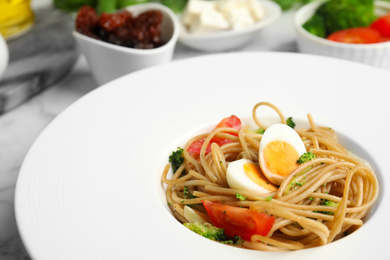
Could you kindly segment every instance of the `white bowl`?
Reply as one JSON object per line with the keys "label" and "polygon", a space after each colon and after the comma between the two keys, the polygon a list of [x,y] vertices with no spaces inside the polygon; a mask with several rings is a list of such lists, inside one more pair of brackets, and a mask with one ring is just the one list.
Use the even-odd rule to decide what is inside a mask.
{"label": "white bowl", "polygon": [[[358,62],[374,66],[385,69],[390,69],[390,42],[385,42],[373,44],[354,44],[342,43],[328,40],[314,35],[305,30],[302,26],[315,12],[319,6],[326,2],[322,0],[320,1],[313,2],[303,6],[296,12],[294,22],[297,35],[297,43],[299,51],[305,53],[314,54],[339,58]],[[390,3],[379,1],[375,1],[375,11],[377,15],[384,15],[390,11]]]}
{"label": "white bowl", "polygon": [[7,65],[8,65],[9,57],[9,52],[8,47],[4,39],[0,33],[0,81],[1,79],[3,74],[6,69]]}
{"label": "white bowl", "polygon": [[112,80],[132,72],[148,67],[171,62],[173,53],[177,40],[179,32],[179,23],[176,15],[168,8],[163,5],[156,3],[148,3],[143,4],[133,5],[126,8],[130,13],[136,15],[149,10],[157,10],[161,11],[163,15],[163,19],[161,27],[161,37],[166,43],[160,47],[152,49],[137,49],[120,46],[95,39],[74,31],[73,34],[79,46],[81,51],[85,56],[95,79],[100,86]]}
{"label": "white bowl", "polygon": [[230,30],[211,33],[199,34],[195,34],[189,33],[181,21],[180,26],[179,42],[186,46],[196,50],[209,52],[224,51],[240,47],[244,45],[254,38],[259,32],[262,29],[274,22],[278,18],[279,18],[282,12],[280,6],[273,1],[263,0],[259,0],[263,5],[265,12],[265,17],[250,27],[234,30]]}

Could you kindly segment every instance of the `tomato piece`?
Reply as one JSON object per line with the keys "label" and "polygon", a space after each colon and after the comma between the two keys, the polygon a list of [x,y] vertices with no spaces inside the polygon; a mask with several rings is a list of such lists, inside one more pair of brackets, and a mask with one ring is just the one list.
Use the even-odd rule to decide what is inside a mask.
{"label": "tomato piece", "polygon": [[[237,117],[233,115],[232,116],[225,118],[222,119],[217,125],[214,129],[217,128],[233,128],[238,130],[242,128],[241,120]],[[200,153],[203,144],[205,140],[206,139],[199,139],[201,140],[194,141],[190,146],[187,151],[190,152],[194,153],[196,155],[193,157],[197,157]],[[220,146],[221,146],[227,143],[233,142],[229,139],[224,139],[216,137],[215,137],[210,140],[210,142],[208,146],[207,146],[205,154],[207,154],[212,151],[211,150],[211,145],[212,143],[216,143]],[[233,133],[230,134],[237,136],[237,134]]]}
{"label": "tomato piece", "polygon": [[385,42],[390,41],[390,37],[387,37],[381,36],[379,42]]}
{"label": "tomato piece", "polygon": [[214,203],[206,200],[203,204],[206,210],[212,221],[214,226],[224,229],[226,235],[233,237],[237,235],[243,239],[249,241],[254,234],[258,234],[264,236],[268,234],[272,227],[275,221],[275,217],[259,212],[250,209],[231,206],[218,203]]}
{"label": "tomato piece", "polygon": [[227,128],[241,129],[242,125],[241,126],[241,121],[237,116],[233,115],[232,116],[222,119],[218,125],[217,124],[216,128],[229,127]]}
{"label": "tomato piece", "polygon": [[[198,140],[193,142],[190,146],[187,151],[190,152],[197,154],[200,154],[200,152],[204,142],[205,142],[205,138]],[[207,154],[211,152],[211,145],[212,143],[216,143],[220,146],[224,145],[225,144],[233,142],[233,141],[229,139],[225,139],[214,137],[216,138],[212,138],[206,149],[205,154]]]}
{"label": "tomato piece", "polygon": [[338,31],[335,32],[329,35],[327,38],[329,40],[346,43],[361,44],[378,43],[380,40],[381,35],[378,31],[372,28],[366,27],[357,27],[355,28],[351,28]]}
{"label": "tomato piece", "polygon": [[130,12],[126,11],[119,11],[121,12],[113,13],[102,13],[100,17],[99,23],[101,28],[108,32],[111,32],[123,25],[126,21],[127,20],[132,18],[132,14]]}
{"label": "tomato piece", "polygon": [[390,13],[386,15],[381,17],[380,17],[373,22],[370,26],[372,28],[378,30],[381,35],[386,37],[390,37]]}
{"label": "tomato piece", "polygon": [[96,36],[94,32],[98,28],[99,24],[99,18],[94,8],[89,6],[84,6],[79,9],[79,10],[77,14],[75,24],[76,30],[82,34],[95,38],[101,38],[97,36]]}

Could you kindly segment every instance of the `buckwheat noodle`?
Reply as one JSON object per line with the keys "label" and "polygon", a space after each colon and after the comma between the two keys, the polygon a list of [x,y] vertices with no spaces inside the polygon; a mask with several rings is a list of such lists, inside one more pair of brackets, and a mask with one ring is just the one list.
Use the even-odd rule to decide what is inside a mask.
{"label": "buckwheat noodle", "polygon": [[[244,158],[258,162],[259,143],[263,135],[246,131],[246,126],[239,130],[229,129],[229,132],[238,134],[238,136],[226,134],[227,128],[218,128],[210,133],[197,136],[188,141],[184,148],[184,162],[171,178],[167,178],[170,166],[166,166],[162,174],[162,182],[166,184],[166,197],[168,204],[174,215],[180,222],[189,222],[184,216],[184,206],[190,204],[198,204],[205,200],[223,203],[234,206],[245,207],[275,216],[276,220],[268,236],[253,235],[250,241],[245,241],[242,247],[259,250],[270,251],[296,250],[324,245],[345,236],[363,225],[363,219],[377,199],[379,191],[377,178],[368,163],[354,155],[339,144],[336,134],[331,128],[318,126],[314,122],[312,117],[309,113],[308,118],[309,127],[304,129],[296,130],[305,144],[307,150],[315,154],[316,158],[302,164],[285,179],[276,192],[265,195],[262,199],[250,193],[229,188],[226,179],[226,172],[229,162]],[[263,106],[269,106],[277,112],[282,123],[286,122],[282,112],[273,104],[266,102],[260,102],[253,107],[253,119],[260,128],[266,129],[266,125],[262,123],[256,114],[258,107]],[[199,157],[195,159],[187,151],[191,143],[202,138],[206,138]],[[211,152],[205,155],[206,146],[214,136],[230,139],[234,142],[219,146],[215,144],[211,144]],[[325,199],[337,203],[337,207],[320,205]],[[184,187],[188,187],[194,196],[190,198],[184,195]],[[243,201],[236,198],[236,192],[248,198]],[[303,185],[291,185],[291,183],[303,183]],[[274,197],[270,200],[265,199],[270,195]],[[181,176],[184,169],[186,174]]]}

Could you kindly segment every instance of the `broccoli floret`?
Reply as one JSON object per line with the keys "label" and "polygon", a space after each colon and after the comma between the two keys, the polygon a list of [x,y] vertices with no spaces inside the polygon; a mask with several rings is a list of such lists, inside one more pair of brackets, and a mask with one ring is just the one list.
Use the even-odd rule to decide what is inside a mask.
{"label": "broccoli floret", "polygon": [[297,159],[297,163],[301,164],[311,160],[315,158],[316,158],[315,154],[314,154],[311,152],[307,152],[303,154],[302,154],[298,160]]}
{"label": "broccoli floret", "polygon": [[179,147],[178,147],[176,151],[173,151],[171,155],[169,157],[169,161],[172,167],[174,173],[175,172],[176,172],[179,167],[181,166],[184,161],[183,153],[184,149]]}
{"label": "broccoli floret", "polygon": [[209,223],[203,223],[205,224],[197,223],[184,223],[183,225],[192,231],[202,236],[212,240],[215,241],[225,244],[240,246],[241,246],[244,240],[239,236],[230,237],[225,235],[224,230],[223,228],[219,228],[214,226]]}
{"label": "broccoli floret", "polygon": [[[334,207],[338,207],[339,204],[335,202],[328,200],[324,199],[326,200],[322,200],[321,205],[324,206]],[[334,212],[328,211],[315,211],[313,212],[320,213],[330,215],[334,215]]]}
{"label": "broccoli floret", "polygon": [[296,0],[272,0],[275,2],[280,6],[283,11],[290,9],[296,2]]}
{"label": "broccoli floret", "polygon": [[373,0],[330,0],[319,7],[316,12],[316,15],[323,17],[325,28],[325,37],[336,31],[349,28],[360,27],[365,27],[370,25],[376,18],[374,11],[374,4]]}
{"label": "broccoli floret", "polygon": [[238,246],[242,246],[242,245],[244,241],[240,236],[235,236],[231,239],[222,241],[219,241],[224,244],[234,245]]}
{"label": "broccoli floret", "polygon": [[320,37],[325,38],[326,36],[325,28],[325,24],[323,16],[316,14],[314,14],[310,19],[303,24],[303,28],[312,34],[317,36]]}
{"label": "broccoli floret", "polygon": [[337,207],[338,205],[338,203],[328,200],[325,200],[320,204],[324,206]]}
{"label": "broccoli floret", "polygon": [[256,130],[255,129],[255,133],[260,134],[264,134],[265,132],[265,130],[261,128],[260,128]]}
{"label": "broccoli floret", "polygon": [[289,117],[288,119],[287,117],[286,123],[287,125],[294,129],[296,125],[292,118],[293,117]]}
{"label": "broccoli floret", "polygon": [[202,236],[215,241],[222,241],[226,239],[225,236],[224,229],[220,228],[218,228],[208,223],[203,224],[197,223],[184,223],[183,225],[194,232]]}
{"label": "broccoli floret", "polygon": [[236,193],[236,198],[242,201],[246,200],[248,198],[238,193]]}

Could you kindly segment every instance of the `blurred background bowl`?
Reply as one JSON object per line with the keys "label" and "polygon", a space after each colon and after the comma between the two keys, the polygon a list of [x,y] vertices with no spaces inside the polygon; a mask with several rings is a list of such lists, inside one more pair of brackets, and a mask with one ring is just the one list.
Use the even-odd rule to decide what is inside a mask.
{"label": "blurred background bowl", "polygon": [[280,6],[272,1],[260,0],[265,12],[265,18],[246,28],[242,28],[234,30],[230,30],[200,34],[189,33],[182,22],[180,22],[180,27],[179,42],[186,46],[196,50],[208,52],[223,51],[239,48],[247,43],[251,40],[263,29],[270,25],[280,17],[282,13]]}
{"label": "blurred background bowl", "polygon": [[161,27],[161,37],[165,45],[151,49],[138,49],[120,46],[95,39],[74,31],[73,34],[80,48],[81,53],[85,55],[96,82],[100,85],[104,84],[112,80],[132,72],[148,67],[171,62],[173,53],[177,40],[179,32],[179,23],[175,14],[166,6],[156,3],[146,3],[131,6],[124,8],[136,16],[143,12],[151,10],[159,10],[163,15],[163,19]]}
{"label": "blurred background bowl", "polygon": [[[297,42],[298,50],[303,53],[314,54],[339,58],[358,62],[389,70],[390,66],[390,41],[386,42],[370,44],[356,44],[342,43],[328,40],[314,35],[305,30],[302,26],[315,12],[321,4],[322,5],[325,1],[319,1],[313,2],[303,6],[296,12],[294,22],[297,35]],[[382,16],[390,12],[390,3],[381,1],[375,1],[375,12],[378,16]]]}

